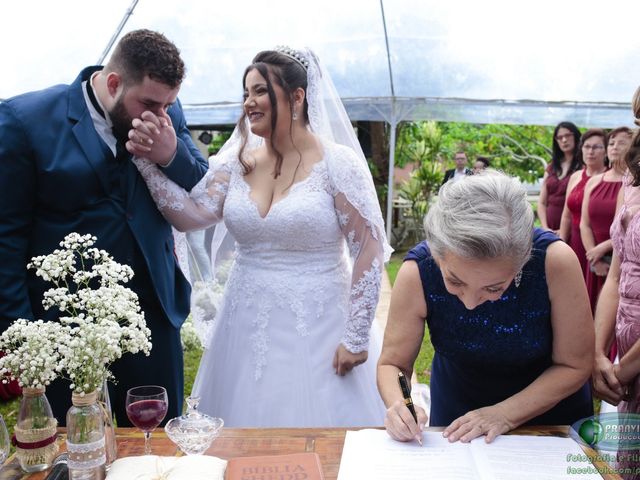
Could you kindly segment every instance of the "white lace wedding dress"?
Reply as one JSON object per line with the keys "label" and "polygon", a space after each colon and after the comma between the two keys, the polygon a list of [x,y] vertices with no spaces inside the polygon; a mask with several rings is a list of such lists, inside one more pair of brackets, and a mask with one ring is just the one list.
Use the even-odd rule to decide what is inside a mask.
{"label": "white lace wedding dress", "polygon": [[[253,200],[237,159],[231,155],[213,160],[210,170],[189,196],[166,178],[155,165],[140,159],[134,159],[161,211],[173,225],[182,230],[201,228],[223,219],[237,243],[236,254],[210,340],[200,365],[194,389],[201,398],[200,411],[223,418],[227,427],[295,427],[374,426],[383,424],[385,410],[376,388],[375,372],[380,346],[378,335],[369,335],[378,299],[386,243],[368,217],[370,212],[379,212],[379,205],[371,205],[371,175],[349,148],[324,142],[324,159],[313,166],[308,177],[292,186],[286,197],[275,203],[263,219]],[[332,365],[333,356],[340,341],[351,352],[370,351],[368,360],[344,376],[338,376]]]}

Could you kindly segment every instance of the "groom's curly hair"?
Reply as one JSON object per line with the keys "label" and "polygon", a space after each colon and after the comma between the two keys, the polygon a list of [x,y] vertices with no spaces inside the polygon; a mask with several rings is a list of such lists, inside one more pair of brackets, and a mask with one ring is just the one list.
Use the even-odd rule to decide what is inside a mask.
{"label": "groom's curly hair", "polygon": [[163,34],[145,29],[128,32],[118,43],[109,61],[105,67],[106,72],[114,71],[120,74],[125,85],[133,85],[141,83],[146,76],[153,80],[166,85],[173,89],[181,85],[185,75],[185,65],[181,58],[179,49],[169,40]]}
{"label": "groom's curly hair", "polygon": [[[273,146],[278,117],[277,98],[273,86],[273,82],[282,88],[289,101],[290,114],[293,115],[293,92],[300,87],[305,91],[305,96],[302,114],[304,121],[308,124],[308,107],[306,94],[307,88],[307,72],[302,65],[291,57],[275,50],[266,50],[258,53],[254,58],[251,65],[246,68],[243,77],[243,88],[246,88],[246,78],[249,72],[255,69],[265,78],[272,112],[271,121],[271,142]],[[242,158],[247,143],[246,114],[244,110],[238,122],[238,128],[242,138],[242,143],[239,154],[239,160],[246,176],[253,168]],[[276,149],[277,158],[274,177],[280,176],[283,157]],[[291,119],[289,127],[290,135],[293,124]]]}

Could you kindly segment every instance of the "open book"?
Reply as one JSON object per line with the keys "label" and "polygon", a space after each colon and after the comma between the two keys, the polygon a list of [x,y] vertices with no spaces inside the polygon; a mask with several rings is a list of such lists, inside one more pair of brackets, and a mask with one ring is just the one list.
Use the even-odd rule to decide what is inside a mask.
{"label": "open book", "polygon": [[114,462],[109,469],[106,480],[155,480],[159,478],[170,480],[223,480],[227,462],[214,456],[198,455],[191,455],[179,457],[163,457],[150,455],[119,458]]}
{"label": "open book", "polygon": [[510,435],[501,435],[489,445],[482,436],[469,443],[451,443],[438,432],[424,432],[422,448],[417,442],[404,443],[395,441],[383,430],[347,431],[339,472],[338,480],[422,480],[426,478],[454,478],[458,480],[514,480],[565,479],[570,476],[583,480],[602,480],[601,476],[576,442],[570,438]]}

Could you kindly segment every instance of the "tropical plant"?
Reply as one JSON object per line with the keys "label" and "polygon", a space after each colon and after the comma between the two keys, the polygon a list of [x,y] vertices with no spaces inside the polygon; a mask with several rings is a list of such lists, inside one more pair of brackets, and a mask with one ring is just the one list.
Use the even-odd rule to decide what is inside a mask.
{"label": "tropical plant", "polygon": [[396,152],[397,164],[401,166],[412,164],[416,166],[411,174],[410,179],[399,188],[399,196],[408,202],[411,219],[411,228],[415,241],[420,241],[422,237],[422,221],[429,207],[430,202],[440,186],[443,176],[442,150],[443,140],[442,133],[436,122],[429,122],[409,123],[403,124],[400,130],[398,140],[398,148]]}

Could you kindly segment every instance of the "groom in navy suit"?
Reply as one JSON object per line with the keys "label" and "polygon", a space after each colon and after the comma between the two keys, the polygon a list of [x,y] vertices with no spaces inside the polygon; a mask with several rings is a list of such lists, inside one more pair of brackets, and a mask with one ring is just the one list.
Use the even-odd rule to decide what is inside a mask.
{"label": "groom in navy suit", "polygon": [[[188,191],[204,176],[208,165],[191,140],[177,95],[185,72],[179,49],[161,34],[147,30],[136,30],[121,38],[107,66],[85,68],[71,85],[60,85],[14,97],[0,104],[0,331],[17,318],[56,320],[56,313],[42,309],[43,291],[51,287],[25,268],[31,257],[51,253],[68,232],[91,233],[97,237],[96,247],[107,250],[118,262],[130,265],[136,274],[127,286],[137,293],[152,336],[152,356],[126,354],[112,366],[117,384],[111,390],[111,399],[119,426],[130,425],[125,412],[125,391],[132,386],[154,384],[166,386],[169,397],[168,419],[180,414],[183,400],[183,363],[179,329],[189,312],[190,289],[176,262],[171,228],[158,211],[143,181],[130,159],[130,152],[149,157],[161,165],[165,174]],[[57,381],[46,390],[59,423],[64,424],[71,397],[68,383]],[[151,139],[141,146],[132,125],[143,124]]]}

